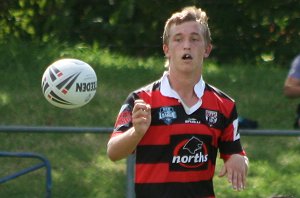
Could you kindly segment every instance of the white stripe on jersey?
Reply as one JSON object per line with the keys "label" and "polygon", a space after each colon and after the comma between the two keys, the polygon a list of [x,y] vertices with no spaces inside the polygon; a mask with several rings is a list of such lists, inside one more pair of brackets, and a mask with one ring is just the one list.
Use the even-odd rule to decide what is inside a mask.
{"label": "white stripe on jersey", "polygon": [[240,133],[238,131],[238,119],[237,119],[233,121],[234,132],[233,136],[234,135],[233,139],[234,141],[240,139]]}

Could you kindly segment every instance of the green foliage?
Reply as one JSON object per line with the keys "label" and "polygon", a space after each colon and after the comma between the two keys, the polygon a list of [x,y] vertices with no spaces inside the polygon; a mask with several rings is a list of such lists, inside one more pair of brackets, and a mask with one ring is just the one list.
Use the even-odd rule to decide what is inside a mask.
{"label": "green foliage", "polygon": [[[63,43],[54,43],[49,44],[12,40],[0,45],[0,68],[1,72],[0,85],[0,99],[1,125],[76,126],[97,126],[112,127],[120,107],[130,91],[160,77],[164,69],[163,65],[164,61],[162,57],[135,58],[112,52],[108,49],[99,47],[97,43],[90,45],[82,43],[74,45]],[[53,182],[52,195],[58,198],[96,198],[120,198],[125,197],[126,189],[126,172],[125,159],[115,163],[108,160],[106,153],[106,146],[109,134],[63,134],[41,133],[24,133],[0,132],[0,150],[18,152],[36,152],[44,155],[51,161]],[[293,123],[295,108],[298,101],[285,99],[282,95],[281,89],[287,72],[285,68],[267,65],[233,64],[220,64],[216,62],[206,62],[204,68],[204,80],[226,92],[236,100],[239,114],[245,117],[257,120],[262,129],[291,129]],[[215,177],[215,186],[217,197],[253,197],[262,198],[280,195],[300,196],[299,185],[299,140],[295,137],[250,137],[242,136],[242,142],[247,152],[251,162],[247,189],[242,192],[234,192],[225,178]],[[95,69],[99,80],[97,93],[91,102],[82,108],[70,110],[65,110],[54,107],[45,100],[41,90],[41,77],[46,67],[56,60],[64,57],[78,58],[87,62]],[[44,168],[1,185],[0,197],[28,198],[35,197],[43,197],[45,192]],[[1,158],[1,164],[0,177],[37,163],[35,160]],[[223,163],[218,159],[217,174]]]}
{"label": "green foliage", "polygon": [[219,60],[229,60],[233,58],[237,58],[241,60],[254,60],[260,62],[261,60],[268,61],[275,61],[278,63],[286,63],[294,56],[299,53],[299,49],[295,46],[299,46],[299,22],[300,16],[298,10],[299,3],[295,0],[281,1],[265,0],[253,3],[253,1],[247,0],[241,0],[234,3],[231,1],[222,1],[222,3],[213,2],[211,7],[207,7],[210,18],[214,40],[215,40],[216,48],[215,52],[217,57],[223,57]]}
{"label": "green foliage", "polygon": [[60,0],[13,0],[2,2],[0,6],[0,41],[4,42],[9,35],[17,38],[47,42],[52,42],[53,39],[65,42],[84,42],[90,43],[97,42],[103,47],[108,47],[118,52],[137,55],[161,54],[161,37],[166,19],[174,12],[185,6],[194,5],[202,7],[208,13],[215,49],[212,54],[216,60],[230,62],[237,60],[247,61],[252,63],[266,61],[281,63],[287,66],[293,56],[299,53],[299,42],[300,16],[298,11],[299,5],[297,0],[276,1],[272,0],[265,0],[254,3],[250,0],[228,1],[213,0],[209,1],[181,0],[152,1],[144,0],[124,0],[120,1],[110,0],[101,1],[87,0],[70,0],[66,1]]}

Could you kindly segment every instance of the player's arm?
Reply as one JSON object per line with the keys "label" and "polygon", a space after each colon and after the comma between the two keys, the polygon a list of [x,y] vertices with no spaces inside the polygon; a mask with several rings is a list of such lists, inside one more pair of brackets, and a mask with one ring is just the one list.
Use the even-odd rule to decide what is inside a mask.
{"label": "player's arm", "polygon": [[291,77],[287,77],[287,78],[284,85],[283,91],[285,96],[290,97],[288,98],[293,98],[300,97],[300,80],[296,78]]}
{"label": "player's arm", "polygon": [[138,144],[148,129],[150,125],[151,121],[151,108],[149,104],[147,104],[142,100],[136,100],[134,104],[134,105],[132,113],[132,124],[133,126],[126,131],[115,136],[112,136],[108,143],[107,148],[107,152],[108,156],[112,161],[116,161],[124,158],[131,154],[135,149]]}
{"label": "player's arm", "polygon": [[110,160],[115,161],[122,159],[126,157],[132,153],[135,149],[137,145],[143,136],[136,132],[134,128],[135,127],[132,127],[125,132],[119,135],[112,137],[109,141],[107,145],[107,153]]}
{"label": "player's arm", "polygon": [[238,190],[238,191],[243,190],[246,186],[246,179],[249,166],[249,161],[247,157],[239,154],[233,154],[224,162],[224,166],[222,168],[219,175],[221,177],[225,175],[227,175],[228,182],[229,181],[232,185],[233,189]]}
{"label": "player's arm", "polygon": [[246,185],[246,179],[248,168],[248,160],[240,142],[240,134],[238,130],[238,116],[235,104],[231,111],[231,113],[228,119],[228,125],[224,130],[220,139],[220,149],[221,157],[224,161],[224,164],[220,172],[219,176],[221,177],[226,175],[227,179],[231,183],[233,188],[237,190],[243,190]]}

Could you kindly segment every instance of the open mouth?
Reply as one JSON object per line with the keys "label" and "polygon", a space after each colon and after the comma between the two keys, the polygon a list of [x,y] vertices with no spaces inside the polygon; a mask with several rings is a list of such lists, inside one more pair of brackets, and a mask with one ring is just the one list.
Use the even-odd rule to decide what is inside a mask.
{"label": "open mouth", "polygon": [[183,60],[192,60],[192,56],[189,54],[184,54],[182,57]]}

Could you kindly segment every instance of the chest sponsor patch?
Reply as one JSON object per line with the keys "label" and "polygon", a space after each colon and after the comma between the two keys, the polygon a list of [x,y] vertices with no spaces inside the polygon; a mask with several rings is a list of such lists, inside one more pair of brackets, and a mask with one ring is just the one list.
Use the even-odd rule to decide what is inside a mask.
{"label": "chest sponsor patch", "polygon": [[179,170],[177,171],[202,170],[207,169],[207,165],[209,158],[209,150],[210,146],[211,138],[210,136],[196,135],[189,135],[183,134],[185,135],[175,135],[171,136],[171,145],[172,149],[171,153],[172,153],[170,161],[170,169],[174,171]]}

